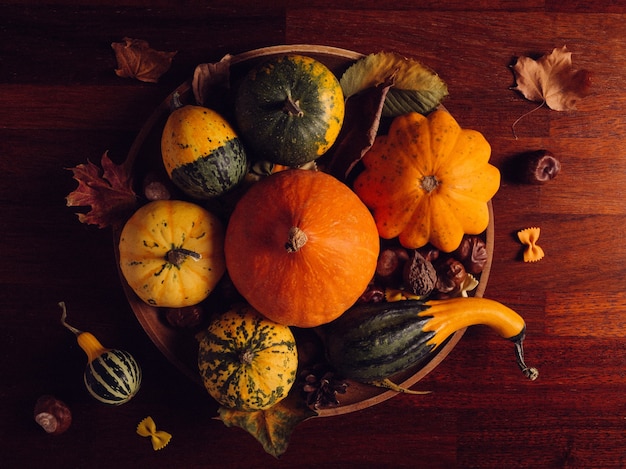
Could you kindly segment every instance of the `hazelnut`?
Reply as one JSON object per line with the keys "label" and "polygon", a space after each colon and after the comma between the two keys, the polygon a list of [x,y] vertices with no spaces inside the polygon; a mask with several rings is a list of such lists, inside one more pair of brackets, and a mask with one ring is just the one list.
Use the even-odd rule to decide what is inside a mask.
{"label": "hazelnut", "polygon": [[403,276],[405,287],[412,293],[419,296],[426,296],[430,294],[435,287],[437,279],[437,273],[432,263],[424,258],[418,251],[413,251],[410,255],[409,259],[405,264],[403,272]]}
{"label": "hazelnut", "polygon": [[200,305],[196,305],[180,308],[168,308],[165,313],[165,318],[170,325],[177,328],[192,328],[197,326],[202,322],[204,315],[204,311]]}
{"label": "hazelnut", "polygon": [[169,200],[172,196],[171,181],[165,176],[160,175],[155,172],[150,172],[145,177],[143,181],[143,192],[145,197],[150,201],[161,200]]}
{"label": "hazelnut", "polygon": [[467,275],[467,273],[462,263],[458,260],[452,257],[449,257],[437,263],[436,267],[437,277],[435,288],[439,293],[449,293],[460,288]]}
{"label": "hazelnut", "polygon": [[519,164],[518,175],[520,182],[532,184],[543,184],[555,178],[561,170],[561,163],[555,157],[553,153],[547,150],[540,150],[524,153],[519,156]]}
{"label": "hazelnut", "polygon": [[359,302],[368,303],[377,303],[383,301],[385,298],[385,289],[379,286],[374,284],[370,284],[365,291],[359,298]]}
{"label": "hazelnut", "polygon": [[418,249],[418,252],[428,261],[432,263],[436,261],[440,255],[440,251],[432,245],[428,244],[428,245]]}
{"label": "hazelnut", "polygon": [[406,249],[399,247],[385,248],[380,252],[376,268],[376,277],[384,286],[398,286],[402,280],[404,266],[409,256],[409,255]]}
{"label": "hazelnut", "polygon": [[453,257],[460,261],[468,273],[474,274],[478,274],[482,272],[487,262],[489,257],[485,241],[479,236],[471,235],[464,237],[459,247],[452,253]]}
{"label": "hazelnut", "polygon": [[36,402],[34,410],[34,420],[48,433],[54,435],[58,435],[66,431],[72,423],[72,415],[67,405],[63,402],[50,395],[42,395]]}

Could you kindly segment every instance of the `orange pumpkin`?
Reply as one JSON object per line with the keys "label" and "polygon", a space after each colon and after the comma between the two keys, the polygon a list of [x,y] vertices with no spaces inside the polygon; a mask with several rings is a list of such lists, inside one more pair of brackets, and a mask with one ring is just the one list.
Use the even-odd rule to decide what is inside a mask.
{"label": "orange pumpkin", "polygon": [[484,136],[475,130],[461,128],[452,115],[443,110],[436,110],[427,117],[417,113],[411,113],[394,118],[387,135],[378,136],[370,151],[361,159],[366,169],[355,179],[354,190],[367,206],[372,209],[381,237],[387,239],[398,237],[401,244],[410,249],[422,247],[429,242],[442,251],[451,252],[459,246],[464,234],[479,234],[487,228],[489,221],[488,201],[497,193],[500,182],[500,171],[489,163],[491,148]]}
{"label": "orange pumpkin", "polygon": [[291,169],[268,176],[252,186],[237,204],[228,223],[225,245],[226,266],[235,287],[250,304],[269,319],[284,325],[303,327],[313,327],[332,321],[353,305],[366,288],[374,273],[379,252],[379,237],[374,220],[370,212],[351,189],[330,175],[316,171]]}

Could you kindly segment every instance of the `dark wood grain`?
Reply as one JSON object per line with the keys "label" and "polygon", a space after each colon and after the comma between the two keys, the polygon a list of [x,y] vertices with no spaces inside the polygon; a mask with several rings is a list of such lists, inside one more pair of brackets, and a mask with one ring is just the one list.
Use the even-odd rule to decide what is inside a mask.
{"label": "dark wood grain", "polygon": [[[0,2],[0,219],[2,322],[0,329],[0,468],[232,467],[583,468],[617,468],[626,467],[626,347],[626,295],[623,288],[626,269],[626,103],[622,82],[626,68],[626,7],[624,2],[539,0],[515,2],[497,0],[421,2],[359,0],[339,3],[323,0],[306,2],[204,1],[128,0],[123,2],[55,0],[43,6],[20,0]],[[201,388],[186,378],[158,352],[133,315],[122,291],[114,261],[112,232],[80,224],[64,200],[75,184],[66,168],[99,158],[106,150],[117,163],[124,159],[139,129],[155,107],[201,63],[262,46],[313,42],[367,53],[387,49],[418,58],[441,74],[451,90],[446,105],[463,126],[481,130],[493,146],[493,162],[504,171],[517,153],[542,148],[553,150],[563,164],[562,174],[545,186],[520,185],[505,177],[493,203],[495,214],[495,253],[486,295],[519,311],[527,321],[526,359],[542,373],[536,382],[525,381],[514,363],[512,347],[484,327],[470,328],[449,356],[416,387],[434,391],[426,396],[400,396],[358,413],[307,421],[293,435],[288,451],[279,461],[267,455],[251,437],[214,419],[216,406]],[[529,102],[509,88],[515,83],[509,67],[519,55],[538,56],[564,44],[572,51],[575,66],[593,71],[593,93],[578,104],[578,111],[559,113]],[[104,344],[130,350],[145,369],[142,390],[129,404],[114,408],[100,405],[87,394],[81,382],[85,359],[72,334],[60,326],[58,301],[67,302],[71,324],[94,333]],[[155,85],[116,77],[112,43],[127,36],[148,40],[157,50],[178,51],[170,71]],[[32,420],[34,401],[43,393],[52,393],[69,403],[75,418],[69,432],[57,437],[46,435]],[[517,230],[539,225],[546,258],[532,265],[521,262]],[[174,436],[170,445],[158,453],[134,431],[138,422],[148,415]]]}

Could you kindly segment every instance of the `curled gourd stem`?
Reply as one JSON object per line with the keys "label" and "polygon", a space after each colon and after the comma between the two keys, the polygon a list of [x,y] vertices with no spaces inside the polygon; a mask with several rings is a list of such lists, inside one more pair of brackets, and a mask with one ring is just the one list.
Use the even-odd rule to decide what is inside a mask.
{"label": "curled gourd stem", "polygon": [[58,304],[62,310],[61,322],[63,326],[70,330],[71,331],[77,336],[83,333],[83,332],[76,328],[70,325],[66,322],[67,312],[66,306],[64,302],[59,302]]}
{"label": "curled gourd stem", "polygon": [[61,307],[62,311],[61,324],[76,335],[78,344],[81,348],[86,353],[89,363],[101,355],[109,350],[102,345],[92,333],[84,332],[70,325],[66,322],[67,310],[64,302],[59,302],[59,306]]}
{"label": "curled gourd stem", "polygon": [[524,360],[523,339],[519,339],[514,341],[515,349],[516,360],[519,367],[525,377],[532,381],[536,380],[539,374],[537,368],[527,366]]}

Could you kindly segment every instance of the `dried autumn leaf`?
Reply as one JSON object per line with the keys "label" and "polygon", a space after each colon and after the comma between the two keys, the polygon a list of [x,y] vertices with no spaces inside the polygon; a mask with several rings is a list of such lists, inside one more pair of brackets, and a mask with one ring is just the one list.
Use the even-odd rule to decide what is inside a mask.
{"label": "dried autumn leaf", "polygon": [[126,166],[113,164],[106,151],[101,158],[101,168],[89,161],[85,164],[80,164],[70,169],[73,173],[73,177],[78,183],[78,187],[66,197],[66,206],[71,207],[91,207],[87,213],[76,213],[81,223],[96,225],[100,228],[115,225],[125,220],[127,214],[136,208],[137,197],[132,187],[132,178]]}
{"label": "dried autumn leaf", "polygon": [[155,50],[149,47],[149,43],[143,40],[135,39],[125,37],[124,42],[114,43],[110,44],[115,53],[118,67],[115,72],[118,76],[126,78],[134,78],[144,82],[156,83],[161,76],[169,70],[173,58],[177,52],[167,52]]}
{"label": "dried autumn leaf", "polygon": [[289,396],[267,410],[253,411],[241,411],[220,407],[218,411],[220,420],[228,427],[236,426],[246,431],[259,441],[266,452],[277,458],[286,451],[291,436],[297,425],[303,421],[318,414],[309,408],[298,394],[292,392]]}
{"label": "dried autumn leaf", "polygon": [[406,58],[392,52],[379,52],[360,59],[347,69],[340,80],[345,97],[348,98],[370,87],[375,87],[392,80],[394,84],[387,94],[383,109],[383,116],[391,117],[410,112],[428,113],[440,104],[443,99],[448,95],[447,87],[443,80],[433,71],[414,59]]}
{"label": "dried autumn leaf", "polygon": [[211,95],[215,94],[216,89],[221,89],[228,88],[230,76],[230,67],[232,55],[226,54],[219,62],[213,63],[206,63],[200,64],[195,68],[192,83],[192,89],[197,105],[206,105]]}
{"label": "dried autumn leaf", "polygon": [[344,123],[334,147],[323,158],[326,171],[345,182],[352,170],[374,143],[379,127],[383,108],[385,100],[392,83],[384,83],[378,86],[369,88],[362,92],[347,99],[346,104]]}
{"label": "dried autumn leaf", "polygon": [[549,54],[544,55],[537,60],[524,56],[518,58],[513,68],[516,84],[512,89],[518,91],[528,100],[545,103],[550,109],[558,111],[567,111],[576,109],[576,102],[589,94],[591,82],[591,72],[583,69],[578,70],[573,67],[571,54],[565,45],[561,48],[556,48]]}

